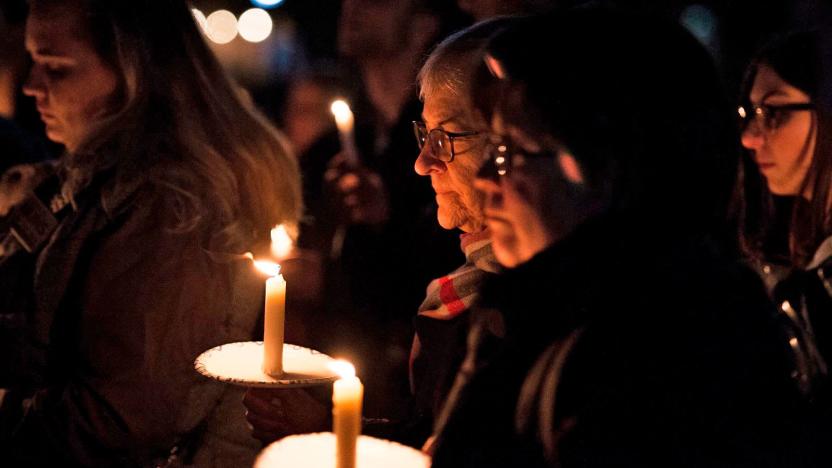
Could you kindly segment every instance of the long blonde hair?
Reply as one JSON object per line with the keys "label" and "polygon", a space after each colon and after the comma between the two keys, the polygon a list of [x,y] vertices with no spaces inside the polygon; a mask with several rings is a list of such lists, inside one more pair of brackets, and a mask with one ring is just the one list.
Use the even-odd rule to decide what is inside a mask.
{"label": "long blonde hair", "polygon": [[31,0],[32,9],[54,5],[77,5],[86,20],[93,45],[102,58],[117,72],[120,82],[117,110],[99,122],[77,152],[85,157],[75,157],[77,164],[117,165],[115,191],[138,175],[149,177],[151,184],[172,191],[180,232],[198,229],[206,235],[206,248],[227,252],[240,252],[268,242],[269,229],[279,223],[296,224],[302,210],[300,180],[297,162],[280,135],[253,106],[241,99],[240,92],[224,72],[199,31],[185,0]]}

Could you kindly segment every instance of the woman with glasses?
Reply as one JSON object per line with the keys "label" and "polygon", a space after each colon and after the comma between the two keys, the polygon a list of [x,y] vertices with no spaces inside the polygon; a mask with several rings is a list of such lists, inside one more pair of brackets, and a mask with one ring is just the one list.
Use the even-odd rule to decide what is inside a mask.
{"label": "woman with glasses", "polygon": [[796,32],[777,38],[761,50],[748,69],[738,112],[741,120],[741,141],[746,150],[738,190],[740,214],[740,239],[742,247],[754,266],[758,267],[781,311],[783,322],[790,325],[791,342],[798,371],[796,378],[803,392],[813,400],[822,392],[832,351],[832,291],[829,268],[832,263],[832,213],[830,192],[832,185],[832,130],[826,110],[815,104],[821,92],[819,38],[816,32]]}
{"label": "woman with glasses", "polygon": [[[730,250],[730,232],[722,222],[733,179],[731,108],[721,95],[717,74],[706,51],[682,27],[611,11],[584,9],[529,20],[502,31],[490,42],[476,95],[492,121],[490,156],[478,175],[477,186],[485,195],[485,222],[492,233],[494,252],[506,270],[484,286],[481,306],[498,310],[506,328],[502,343],[482,338],[481,326],[473,327],[468,355],[438,425],[433,467],[561,466],[566,467],[724,467],[799,466],[801,453],[786,450],[796,437],[792,422],[797,398],[762,283]],[[546,43],[545,55],[520,53]]]}

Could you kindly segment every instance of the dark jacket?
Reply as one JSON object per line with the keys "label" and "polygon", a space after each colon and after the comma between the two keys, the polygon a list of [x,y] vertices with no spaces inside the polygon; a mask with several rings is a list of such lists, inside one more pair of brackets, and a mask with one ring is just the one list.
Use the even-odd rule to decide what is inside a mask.
{"label": "dark jacket", "polygon": [[[772,289],[772,295],[783,315],[793,323],[799,347],[795,353],[797,363],[801,365],[799,374],[806,393],[813,399],[828,398],[828,365],[832,357],[832,237],[823,242],[817,250],[811,262],[803,269],[793,270],[775,277],[775,285]],[[763,275],[768,271],[770,276],[774,276],[770,265],[765,265],[769,268],[763,271]]]}
{"label": "dark jacket", "polygon": [[585,224],[566,239],[486,286],[486,301],[503,313],[507,338],[500,344],[481,339],[479,357],[470,359],[458,401],[444,414],[434,459],[435,467],[560,466],[568,467],[627,466],[717,467],[804,466],[803,452],[790,449],[800,436],[802,409],[789,377],[787,360],[772,317],[774,313],[758,276],[722,253],[715,242],[697,238],[627,240],[615,234],[617,230],[603,220]]}
{"label": "dark jacket", "polygon": [[[169,194],[136,173],[129,187],[115,192],[109,175],[98,176],[88,188],[75,196],[77,207],[66,206],[56,230],[32,255],[21,250],[0,264],[0,301],[7,340],[2,351],[15,358],[0,369],[3,386],[9,389],[0,412],[0,433],[4,462],[12,466],[145,466],[166,459],[175,446],[182,456],[177,463],[193,462],[196,466],[241,466],[252,461],[256,448],[245,429],[240,390],[200,377],[193,369],[194,358],[203,351],[222,343],[251,339],[263,295],[263,284],[246,261],[219,260],[201,247],[196,233],[178,234],[171,229],[176,214]],[[10,290],[8,279],[14,279],[16,287]]]}

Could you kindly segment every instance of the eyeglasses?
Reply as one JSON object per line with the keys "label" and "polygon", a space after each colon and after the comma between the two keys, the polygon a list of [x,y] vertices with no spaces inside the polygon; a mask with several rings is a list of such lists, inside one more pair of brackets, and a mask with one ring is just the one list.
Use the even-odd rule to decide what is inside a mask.
{"label": "eyeglasses", "polygon": [[457,132],[448,132],[440,128],[435,128],[428,131],[425,123],[420,121],[413,121],[414,131],[420,151],[427,142],[432,153],[433,157],[444,162],[453,162],[455,155],[455,149],[454,144],[455,140],[473,137],[481,134],[477,131]]}
{"label": "eyeglasses", "polygon": [[523,167],[528,159],[553,158],[558,155],[558,151],[554,151],[546,150],[538,152],[530,152],[510,143],[507,141],[501,141],[497,142],[493,142],[487,146],[485,154],[485,160],[483,166],[479,171],[480,176],[507,176],[513,168]]}
{"label": "eyeglasses", "polygon": [[792,112],[799,111],[810,111],[816,109],[813,103],[791,103],[790,104],[774,105],[763,104],[757,105],[739,106],[737,110],[740,121],[740,129],[745,130],[752,121],[756,120],[762,125],[761,129],[768,132],[774,131],[782,126],[788,119]]}

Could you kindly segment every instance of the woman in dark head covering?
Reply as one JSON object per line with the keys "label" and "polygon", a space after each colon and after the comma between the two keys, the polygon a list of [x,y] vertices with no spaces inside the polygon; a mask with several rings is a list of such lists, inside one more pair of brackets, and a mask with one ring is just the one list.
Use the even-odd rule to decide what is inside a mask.
{"label": "woman in dark head covering", "polygon": [[455,394],[459,396],[440,421],[433,466],[769,466],[784,460],[771,454],[794,441],[789,411],[797,397],[765,294],[759,279],[735,259],[723,221],[733,179],[735,146],[729,109],[708,54],[681,26],[602,10],[588,9],[531,19],[496,36],[489,47],[478,95],[493,123],[491,156],[481,170],[477,185],[485,194],[485,215],[497,259],[509,269],[485,287],[483,305],[498,308],[505,323],[505,339],[496,346],[476,330]]}

